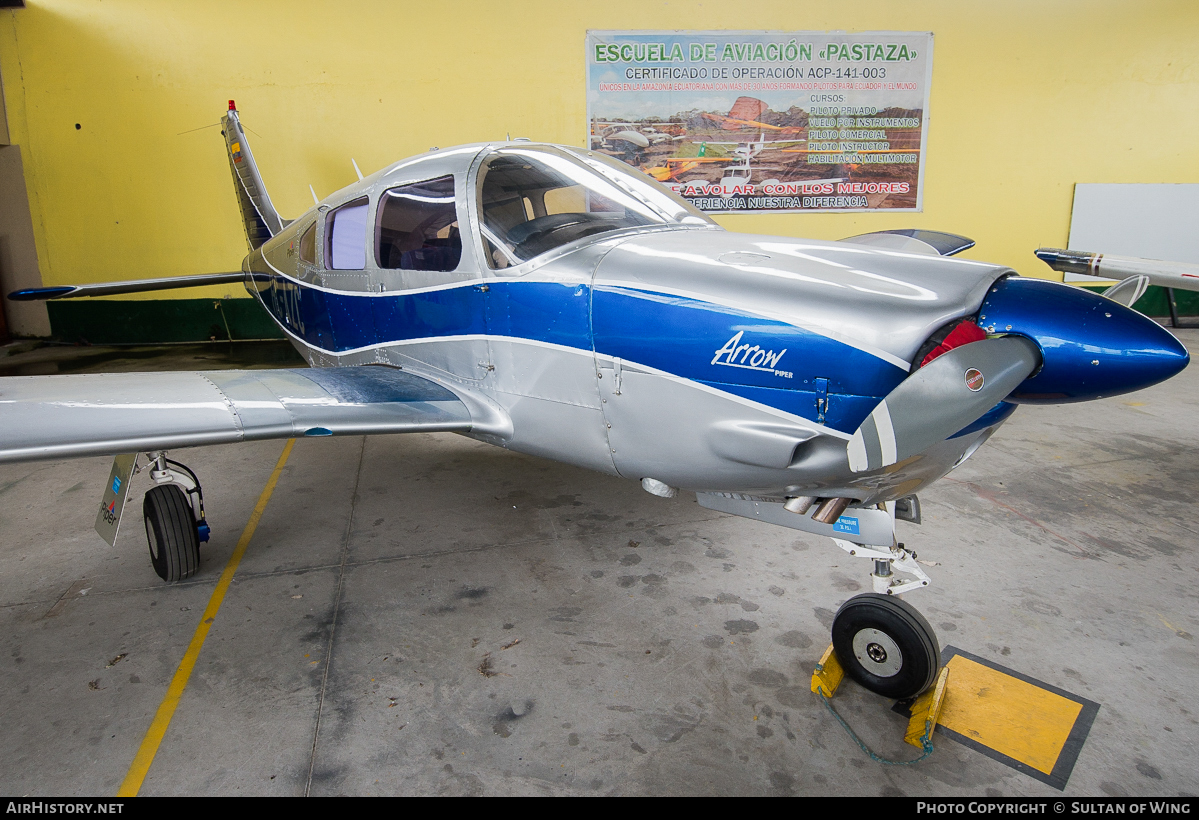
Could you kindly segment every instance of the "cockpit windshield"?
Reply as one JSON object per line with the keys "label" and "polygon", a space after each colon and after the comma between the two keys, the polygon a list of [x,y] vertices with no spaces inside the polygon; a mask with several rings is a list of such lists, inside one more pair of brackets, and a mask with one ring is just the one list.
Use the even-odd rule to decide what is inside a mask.
{"label": "cockpit windshield", "polygon": [[714,225],[710,220],[676,196],[627,166],[599,155],[580,158],[547,146],[495,149],[483,162],[477,175],[477,194],[486,254],[491,267],[498,269],[514,266],[580,238],[622,229],[655,225]]}

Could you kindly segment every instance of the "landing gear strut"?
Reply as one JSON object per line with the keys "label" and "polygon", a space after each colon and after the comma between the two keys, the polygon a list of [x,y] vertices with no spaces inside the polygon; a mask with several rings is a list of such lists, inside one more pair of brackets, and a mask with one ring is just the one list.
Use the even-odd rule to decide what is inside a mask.
{"label": "landing gear strut", "polygon": [[914,495],[868,507],[850,507],[846,499],[818,499],[812,496],[790,497],[785,502],[733,493],[696,493],[697,502],[703,507],[832,538],[835,544],[851,556],[871,559],[874,567],[871,577],[874,592],[852,598],[841,607],[834,619],[832,633],[834,650],[846,673],[866,688],[883,696],[904,699],[920,694],[936,680],[939,664],[939,645],[931,626],[914,608],[896,596],[929,586],[931,579],[911,552],[895,539],[895,518],[920,524],[920,504]]}
{"label": "landing gear strut", "polygon": [[150,453],[150,477],[156,484],[145,495],[143,505],[144,518],[151,561],[156,572],[165,582],[174,583],[193,575],[199,569],[199,543],[209,539],[209,528],[205,519],[202,491],[195,473],[180,463],[166,458],[163,452]]}
{"label": "landing gear strut", "polygon": [[[860,544],[834,537],[837,546],[851,555],[873,559],[874,570],[871,576],[874,592],[855,596],[842,605],[834,618],[832,629],[833,647],[847,675],[876,694],[901,700],[914,697],[932,685],[936,678],[940,661],[940,647],[933,629],[914,607],[898,598],[899,594],[928,586],[931,580],[917,562],[915,554],[893,539],[890,548]],[[919,524],[918,502],[912,496],[904,517]],[[896,516],[895,502],[879,506]],[[916,511],[914,517],[909,514],[914,505]]]}

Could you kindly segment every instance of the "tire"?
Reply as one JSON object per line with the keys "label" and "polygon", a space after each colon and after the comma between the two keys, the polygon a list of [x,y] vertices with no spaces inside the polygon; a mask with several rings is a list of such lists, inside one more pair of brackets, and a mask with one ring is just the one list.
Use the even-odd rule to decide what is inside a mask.
{"label": "tire", "polygon": [[175,583],[196,573],[199,567],[199,543],[197,530],[191,507],[184,491],[176,485],[169,484],[152,487],[144,496],[143,511],[151,560],[156,573],[166,582]]}
{"label": "tire", "polygon": [[847,675],[869,690],[885,697],[901,700],[914,697],[933,685],[939,668],[940,650],[934,631],[916,609],[899,599],[873,592],[853,597],[844,603],[835,615],[832,628],[833,647]]}

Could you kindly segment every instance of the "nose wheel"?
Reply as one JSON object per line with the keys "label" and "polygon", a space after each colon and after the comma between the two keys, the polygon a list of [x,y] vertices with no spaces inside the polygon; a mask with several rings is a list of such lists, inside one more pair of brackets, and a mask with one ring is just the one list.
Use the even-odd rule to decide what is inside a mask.
{"label": "nose wheel", "polygon": [[892,596],[866,592],[845,602],[835,615],[832,628],[833,647],[847,675],[869,690],[885,697],[902,700],[916,696],[932,685],[938,672],[940,657],[940,648],[933,629],[914,607]]}

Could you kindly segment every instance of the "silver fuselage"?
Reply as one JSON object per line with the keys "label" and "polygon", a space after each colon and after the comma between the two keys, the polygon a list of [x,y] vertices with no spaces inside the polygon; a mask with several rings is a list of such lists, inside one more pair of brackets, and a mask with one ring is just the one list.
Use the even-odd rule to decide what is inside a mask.
{"label": "silver fuselage", "polygon": [[[623,229],[576,241],[512,267],[497,270],[487,264],[474,178],[488,152],[514,143],[462,146],[404,160],[331,195],[246,257],[247,285],[313,367],[382,364],[430,378],[458,394],[481,421],[470,435],[503,447],[630,478],[653,478],[675,487],[773,498],[796,495],[853,498],[863,505],[910,494],[954,468],[995,430],[996,423],[944,441],[897,465],[871,472],[850,473],[845,443],[872,408],[909,373],[915,352],[939,327],[977,311],[990,286],[1011,271],[1000,266],[852,244],[729,233],[710,223]],[[383,269],[368,251],[362,270],[330,270],[321,251],[314,264],[301,260],[298,238],[316,222],[317,248],[327,249],[325,213],[367,196],[372,220],[380,197],[391,187],[449,176],[454,177],[462,256],[453,272]]]}

